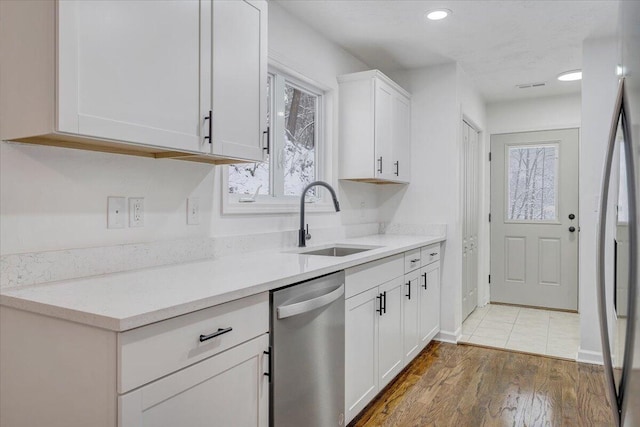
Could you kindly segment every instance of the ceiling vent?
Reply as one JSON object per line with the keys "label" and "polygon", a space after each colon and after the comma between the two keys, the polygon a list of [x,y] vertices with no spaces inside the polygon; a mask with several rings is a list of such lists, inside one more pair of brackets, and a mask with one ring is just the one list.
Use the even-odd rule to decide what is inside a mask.
{"label": "ceiling vent", "polygon": [[544,82],[540,82],[536,83],[534,83],[520,84],[515,86],[520,89],[524,89],[540,87],[546,86],[546,83]]}

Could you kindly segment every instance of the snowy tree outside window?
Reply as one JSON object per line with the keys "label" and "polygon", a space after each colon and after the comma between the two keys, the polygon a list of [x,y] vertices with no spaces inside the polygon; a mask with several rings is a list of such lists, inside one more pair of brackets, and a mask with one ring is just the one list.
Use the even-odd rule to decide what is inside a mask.
{"label": "snowy tree outside window", "polygon": [[557,178],[557,146],[549,144],[545,145],[522,147],[508,147],[508,193],[507,216],[508,220],[548,221],[557,219],[557,195],[556,190]]}
{"label": "snowy tree outside window", "polygon": [[[295,82],[288,77],[277,73],[269,74],[268,87],[268,101],[267,122],[271,132],[271,155],[264,163],[236,164],[228,166],[228,194],[253,195],[259,187],[259,195],[276,197],[299,196],[305,186],[316,179],[318,165],[317,158],[319,119],[321,100],[320,91]],[[312,189],[308,193],[313,199],[316,190]]]}

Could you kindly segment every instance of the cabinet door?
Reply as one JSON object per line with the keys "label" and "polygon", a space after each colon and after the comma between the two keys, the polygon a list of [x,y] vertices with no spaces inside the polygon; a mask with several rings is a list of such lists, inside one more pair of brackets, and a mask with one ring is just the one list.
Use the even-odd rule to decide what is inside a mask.
{"label": "cabinet door", "polygon": [[213,153],[225,156],[258,161],[263,161],[263,146],[266,142],[267,121],[266,112],[267,86],[267,1],[213,1],[213,78],[212,94],[213,104],[212,113]]}
{"label": "cabinet door", "polygon": [[383,300],[384,308],[383,313],[379,318],[379,333],[378,352],[379,356],[378,373],[378,384],[380,389],[387,385],[403,368],[403,324],[402,299],[404,296],[404,275],[380,286],[379,291],[384,295]]}
{"label": "cabinet door", "polygon": [[439,262],[435,262],[424,267],[420,271],[419,303],[420,339],[421,343],[420,347],[424,348],[440,330],[440,273]]}
{"label": "cabinet door", "polygon": [[203,139],[204,123],[203,118],[208,112],[201,111],[201,36],[207,37],[211,30],[210,18],[203,15],[200,0],[138,1],[114,1],[97,2],[77,1],[57,1],[58,13],[58,121],[57,130],[61,132],[197,152],[208,151],[210,146]]}
{"label": "cabinet door", "polygon": [[376,178],[393,180],[396,176],[394,173],[395,169],[394,163],[392,146],[393,142],[393,99],[396,91],[389,85],[375,78],[374,128],[375,148],[375,176]]}
{"label": "cabinet door", "polygon": [[380,302],[378,287],[369,290],[349,298],[345,302],[345,397],[346,425],[365,407],[378,392],[378,322]]}
{"label": "cabinet door", "polygon": [[410,152],[410,100],[397,92],[393,98],[392,124],[393,132],[393,172],[397,181],[410,182],[410,169],[411,165]]}
{"label": "cabinet door", "polygon": [[402,300],[403,322],[403,349],[404,353],[403,365],[406,366],[418,353],[420,349],[419,324],[419,314],[418,307],[419,293],[418,289],[419,285],[419,270],[415,270],[404,277],[404,291]]}
{"label": "cabinet door", "polygon": [[238,426],[268,426],[268,377],[264,375],[268,368],[268,357],[263,353],[268,350],[269,340],[266,334],[259,337],[119,397],[119,427],[160,427]]}

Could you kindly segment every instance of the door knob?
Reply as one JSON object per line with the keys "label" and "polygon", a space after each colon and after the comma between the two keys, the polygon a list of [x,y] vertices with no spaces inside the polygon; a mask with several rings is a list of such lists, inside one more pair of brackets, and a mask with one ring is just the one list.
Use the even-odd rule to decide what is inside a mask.
{"label": "door knob", "polygon": [[571,232],[575,232],[576,230],[577,229],[573,226],[571,226],[570,228],[569,226],[569,231]]}

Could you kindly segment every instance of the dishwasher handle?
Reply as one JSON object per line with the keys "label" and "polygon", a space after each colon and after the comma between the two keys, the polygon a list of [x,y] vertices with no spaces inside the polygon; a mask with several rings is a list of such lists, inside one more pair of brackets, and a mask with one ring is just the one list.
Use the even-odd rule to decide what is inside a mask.
{"label": "dishwasher handle", "polygon": [[341,285],[327,293],[317,297],[307,300],[291,304],[278,307],[277,312],[278,319],[282,319],[306,313],[308,312],[327,305],[333,302],[344,295],[344,284]]}

